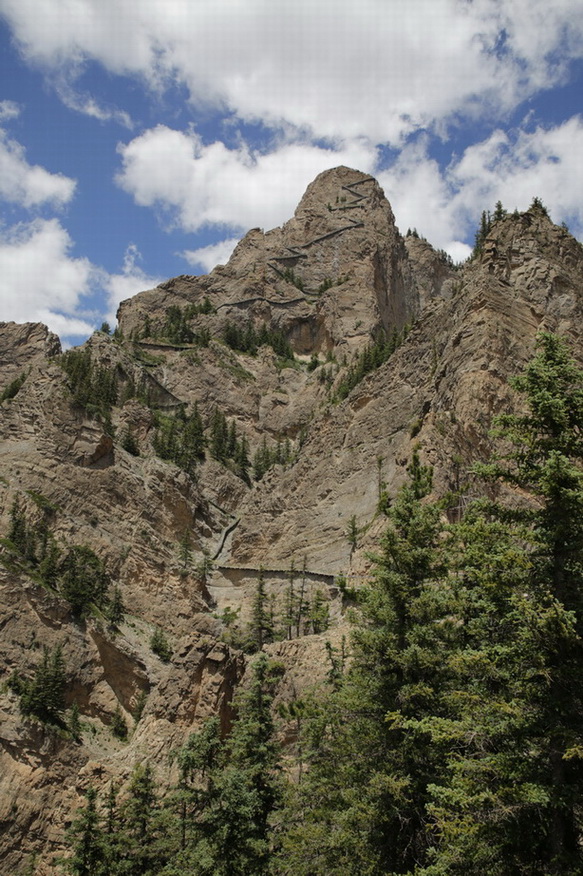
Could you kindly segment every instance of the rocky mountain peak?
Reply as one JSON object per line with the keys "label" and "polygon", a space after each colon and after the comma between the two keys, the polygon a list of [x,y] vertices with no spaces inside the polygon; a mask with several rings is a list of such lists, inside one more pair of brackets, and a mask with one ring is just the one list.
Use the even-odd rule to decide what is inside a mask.
{"label": "rocky mountain peak", "polygon": [[391,208],[375,179],[345,166],[321,173],[308,188],[292,218],[281,227],[267,231],[252,229],[238,244],[227,265],[218,267],[205,278],[181,277],[156,290],[122,303],[118,316],[122,331],[127,335],[141,331],[146,314],[153,320],[161,318],[161,307],[197,302],[206,296],[214,307],[216,318],[210,321],[215,329],[232,320],[248,320],[256,326],[264,322],[283,331],[296,351],[302,355],[343,349],[350,353],[381,330],[399,329],[419,311],[419,296],[402,240],[395,226]]}
{"label": "rocky mountain peak", "polygon": [[[401,238],[382,188],[368,175],[343,167],[324,172],[309,186],[293,217],[279,229],[248,231],[227,263],[205,276],[180,276],[122,303],[115,337],[97,331],[82,348],[61,354],[58,341],[44,326],[0,324],[0,436],[4,464],[0,481],[0,652],[4,669],[0,699],[0,820],[9,827],[0,846],[0,871],[22,872],[36,849],[40,854],[37,876],[53,874],[52,855],[62,849],[64,829],[89,784],[104,789],[112,777],[123,787],[133,763],[147,759],[167,777],[169,755],[208,715],[217,714],[225,731],[231,719],[230,702],[248,661],[242,650],[260,580],[265,587],[280,639],[264,647],[285,665],[279,699],[298,695],[326,672],[326,641],[339,645],[348,632],[345,595],[365,582],[386,523],[385,509],[403,482],[414,449],[434,470],[434,493],[472,496],[471,464],[487,455],[492,416],[508,409],[512,393],[507,382],[531,355],[538,330],[549,327],[581,343],[583,249],[538,208],[494,222],[477,257],[458,269],[417,234]],[[32,680],[44,651],[59,646],[67,669],[66,709],[79,708],[82,736],[59,735],[21,712],[11,676]],[[110,602],[93,603],[82,618],[71,605],[61,564],[81,555],[108,574],[111,593],[120,590],[124,619],[109,623]],[[125,740],[111,733],[118,714],[131,730]],[[325,605],[327,630],[305,607]],[[297,616],[283,623],[290,592]],[[49,577],[48,548],[58,560]],[[167,647],[152,651],[156,633]]]}

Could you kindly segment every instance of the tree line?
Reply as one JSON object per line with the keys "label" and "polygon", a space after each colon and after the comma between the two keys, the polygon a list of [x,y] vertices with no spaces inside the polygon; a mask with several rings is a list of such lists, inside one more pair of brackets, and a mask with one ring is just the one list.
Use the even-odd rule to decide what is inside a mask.
{"label": "tree line", "polygon": [[[329,647],[332,667],[328,684],[281,710],[296,727],[295,765],[277,753],[265,654],[252,683],[253,708],[241,707],[231,732],[223,736],[207,726],[188,740],[182,760],[194,768],[171,793],[157,796],[156,813],[175,807],[163,854],[157,833],[138,833],[149,819],[130,824],[128,838],[141,856],[107,871],[83,859],[83,819],[89,818],[90,799],[74,824],[68,872],[80,875],[102,873],[255,876],[484,876],[576,876],[582,872],[583,704],[583,374],[559,337],[542,333],[535,357],[512,385],[523,398],[518,411],[498,418],[496,454],[473,471],[484,482],[483,497],[470,504],[460,522],[448,524],[443,502],[431,499],[431,471],[415,454],[404,486],[387,509],[388,525],[377,552],[371,582],[360,590],[349,664]],[[102,838],[108,811],[97,807],[98,828],[90,834]]]}

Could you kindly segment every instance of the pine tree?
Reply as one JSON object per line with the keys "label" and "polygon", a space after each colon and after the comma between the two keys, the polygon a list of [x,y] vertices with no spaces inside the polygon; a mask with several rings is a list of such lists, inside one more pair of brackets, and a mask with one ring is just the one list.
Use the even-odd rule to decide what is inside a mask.
{"label": "pine tree", "polygon": [[82,618],[88,614],[92,603],[99,606],[103,604],[106,598],[110,580],[104,563],[89,547],[81,545],[71,546],[59,565],[59,583],[60,591],[70,604],[74,614]]}
{"label": "pine tree", "polygon": [[51,652],[45,646],[41,664],[37,668],[31,680],[23,683],[20,700],[20,707],[23,714],[33,716],[43,722],[59,725],[62,723],[62,714],[65,708],[64,696],[66,677],[64,662],[62,655],[62,647],[58,644]]}
{"label": "pine tree", "polygon": [[349,520],[346,531],[346,535],[350,548],[350,555],[352,556],[358,545],[359,529],[356,518],[356,515],[353,514]]}
{"label": "pine tree", "polygon": [[[496,849],[500,861],[516,860],[521,872],[548,874],[574,874],[580,872],[582,823],[578,804],[583,788],[583,598],[580,573],[583,568],[583,371],[574,364],[563,341],[545,332],[538,338],[538,353],[521,376],[511,383],[526,399],[525,413],[504,415],[498,419],[498,433],[508,444],[502,457],[479,469],[483,475],[529,493],[535,501],[510,512],[498,505],[492,509],[496,517],[509,521],[523,558],[519,566],[515,561],[511,569],[526,568],[519,585],[507,598],[502,619],[512,633],[503,644],[510,655],[505,688],[515,714],[512,722],[507,719],[502,729],[490,718],[490,726],[499,738],[489,742],[505,753],[503,762],[492,761],[481,771],[484,781],[480,794],[487,790],[500,814],[497,827],[481,831],[491,851]],[[472,764],[466,763],[465,782],[481,761],[474,756]],[[510,777],[514,793],[503,796],[498,789],[508,787]],[[527,833],[534,822],[538,825],[536,842]]]}
{"label": "pine tree", "polygon": [[105,611],[105,615],[109,623],[112,627],[116,628],[123,622],[125,615],[125,608],[120,587],[114,587],[112,598],[108,602]]}
{"label": "pine tree", "polygon": [[488,479],[519,488],[523,503],[482,502],[468,512],[458,528],[459,554],[449,553],[456,567],[459,602],[460,651],[456,663],[458,679],[454,713],[448,725],[439,728],[446,745],[447,769],[434,784],[428,810],[435,822],[437,840],[431,866],[419,872],[433,876],[479,876],[485,872],[498,876],[512,873],[542,876],[581,873],[581,816],[578,802],[583,788],[583,681],[583,597],[580,586],[583,563],[583,372],[573,364],[563,341],[544,333],[538,338],[538,354],[512,385],[526,397],[523,412],[498,418],[498,436],[506,441],[501,456],[477,470]]}
{"label": "pine tree", "polygon": [[309,765],[283,841],[285,863],[280,872],[307,876],[409,873],[426,862],[433,840],[432,827],[425,808],[430,798],[429,785],[439,775],[441,759],[439,750],[431,744],[423,723],[427,717],[447,713],[445,701],[451,671],[442,656],[453,629],[447,619],[451,609],[451,589],[441,586],[445,575],[443,532],[439,507],[423,500],[429,485],[429,470],[418,462],[410,466],[410,479],[397,497],[389,513],[390,522],[377,558],[374,580],[364,593],[362,607],[363,620],[353,635],[353,658],[350,670],[343,677],[333,661],[335,690],[318,731],[307,746]]}
{"label": "pine tree", "polygon": [[279,668],[261,654],[253,666],[251,684],[236,698],[236,719],[229,737],[222,740],[219,721],[216,717],[208,720],[199,732],[191,735],[177,755],[181,778],[170,805],[175,815],[176,834],[175,851],[164,874],[172,875],[186,873],[198,876],[262,876],[269,872],[271,836],[270,822],[273,812],[279,805],[282,791],[277,772],[278,752],[275,742],[271,708],[274,687],[280,675]]}
{"label": "pine tree", "polygon": [[251,610],[251,618],[249,628],[249,633],[250,647],[255,651],[260,651],[264,644],[273,641],[274,632],[269,610],[267,593],[265,583],[265,577],[263,568],[260,568],[256,591],[253,600]]}
{"label": "pine tree", "polygon": [[158,873],[165,858],[162,849],[158,847],[159,833],[159,804],[154,775],[150,765],[138,763],[133,770],[128,795],[119,808],[120,825],[113,838],[118,857],[113,873],[125,876],[153,876]]}
{"label": "pine tree", "polygon": [[86,803],[73,823],[68,833],[68,838],[72,851],[72,856],[63,862],[67,872],[76,876],[109,876],[109,871],[106,864],[106,846],[100,817],[97,807],[97,793],[91,786],[86,792]]}

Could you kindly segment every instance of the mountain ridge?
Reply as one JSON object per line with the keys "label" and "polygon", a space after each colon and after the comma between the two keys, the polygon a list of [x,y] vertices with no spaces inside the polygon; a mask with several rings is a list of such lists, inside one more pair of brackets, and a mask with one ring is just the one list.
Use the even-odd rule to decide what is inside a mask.
{"label": "mountain ridge", "polygon": [[[56,873],[52,861],[63,843],[63,832],[87,784],[127,779],[133,763],[144,758],[167,770],[167,754],[209,715],[218,714],[227,730],[233,691],[245,674],[246,656],[230,643],[225,611],[239,612],[239,625],[247,624],[260,575],[277,605],[282,604],[291,569],[307,592],[324,594],[330,614],[330,629],[317,633],[301,620],[305,634],[264,647],[284,660],[281,698],[326,675],[325,642],[339,643],[346,630],[344,586],[359,586],[371,569],[370,555],[386,526],[383,505],[402,485],[414,447],[433,468],[435,495],[472,489],[470,465],[489,454],[491,417],[508,409],[514,395],[507,382],[532,355],[536,334],[543,328],[565,335],[581,351],[583,248],[538,206],[494,223],[474,260],[456,270],[418,236],[401,237],[379,183],[356,170],[337,168],[320,175],[308,188],[292,219],[279,229],[248,231],[228,262],[204,277],[176,277],[121,304],[117,334],[95,333],[79,351],[91,361],[94,397],[81,401],[72,377],[74,361],[43,326],[0,323],[1,389],[23,374],[22,386],[2,403],[1,437],[4,463],[0,483],[3,691],[1,698],[0,817],[7,830],[0,852],[2,868],[15,873],[35,850],[43,853],[36,874]],[[30,528],[46,524],[62,552],[72,545],[87,545],[104,563],[123,596],[127,616],[116,633],[100,611],[76,619],[61,590],[46,588],[36,565],[6,542],[19,506]],[[79,743],[20,715],[17,695],[5,685],[14,670],[30,677],[45,645],[52,649],[61,641],[68,670],[67,708],[76,702],[87,727]],[[156,450],[165,434],[181,435],[196,406],[206,434],[205,456],[185,469]],[[142,694],[148,697],[129,742],[117,740],[109,731],[117,709],[129,725]],[[221,429],[217,411],[224,416],[234,450],[213,457],[211,448]],[[162,629],[174,652],[168,665],[151,651],[150,637]],[[99,402],[99,381],[114,374],[117,389],[114,403]],[[258,480],[251,462],[264,444],[272,459]],[[362,373],[351,388],[345,381],[360,368]],[[243,464],[243,438],[248,443],[248,465]]]}

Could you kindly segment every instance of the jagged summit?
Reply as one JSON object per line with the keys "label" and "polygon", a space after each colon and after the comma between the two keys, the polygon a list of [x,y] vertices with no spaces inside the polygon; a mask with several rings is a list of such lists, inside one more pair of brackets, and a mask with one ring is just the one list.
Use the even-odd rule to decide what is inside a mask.
{"label": "jagged summit", "polygon": [[[167,776],[168,756],[205,717],[216,713],[227,727],[233,690],[245,672],[246,656],[227,643],[234,623],[244,629],[261,578],[277,614],[291,585],[325,602],[331,624],[324,634],[303,615],[281,641],[266,646],[286,667],[279,698],[298,695],[326,670],[325,641],[339,644],[347,629],[339,575],[356,587],[366,576],[386,523],[382,503],[396,494],[415,446],[433,470],[436,495],[464,487],[471,496],[470,465],[488,454],[492,416],[509,408],[509,380],[531,355],[537,330],[546,328],[568,334],[580,351],[582,330],[583,249],[539,209],[501,218],[488,232],[478,257],[456,270],[423,239],[401,237],[381,188],[367,175],[341,166],[320,175],[308,188],[293,217],[279,229],[249,231],[226,264],[201,277],[179,276],[122,304],[116,338],[97,331],[81,349],[61,355],[57,339],[41,326],[0,325],[0,435],[3,465],[0,480],[0,649],[5,683],[14,671],[30,679],[45,647],[61,645],[68,674],[66,706],[77,703],[85,730],[77,743],[65,734],[56,737],[20,714],[18,695],[4,683],[0,695],[0,820],[10,825],[0,844],[0,872],[23,871],[35,849],[41,853],[36,876],[55,873],[45,862],[62,848],[64,827],[89,783],[105,789],[112,777],[122,786],[134,763],[146,757]],[[74,614],[56,570],[51,585],[41,565],[42,545],[54,544],[61,560],[77,547],[91,551],[121,593],[127,616],[116,631],[107,624],[102,604],[81,620]],[[129,741],[119,741],[109,730],[118,712],[131,728],[138,705],[143,713]],[[163,631],[172,655],[167,665],[151,650],[154,631]]]}
{"label": "jagged summit", "polygon": [[265,321],[283,330],[297,353],[330,352],[344,346],[349,352],[379,331],[400,328],[414,317],[419,308],[419,296],[402,240],[396,227],[390,206],[377,182],[371,177],[357,171],[340,167],[322,173],[308,188],[293,217],[281,227],[267,232],[253,228],[239,243],[227,265],[218,267],[206,277],[181,277],[162,285],[163,293],[156,289],[122,303],[118,315],[120,326],[125,335],[138,331],[146,316],[156,320],[162,308],[197,301],[207,295],[217,313],[216,325],[235,319],[251,320],[256,324]]}

